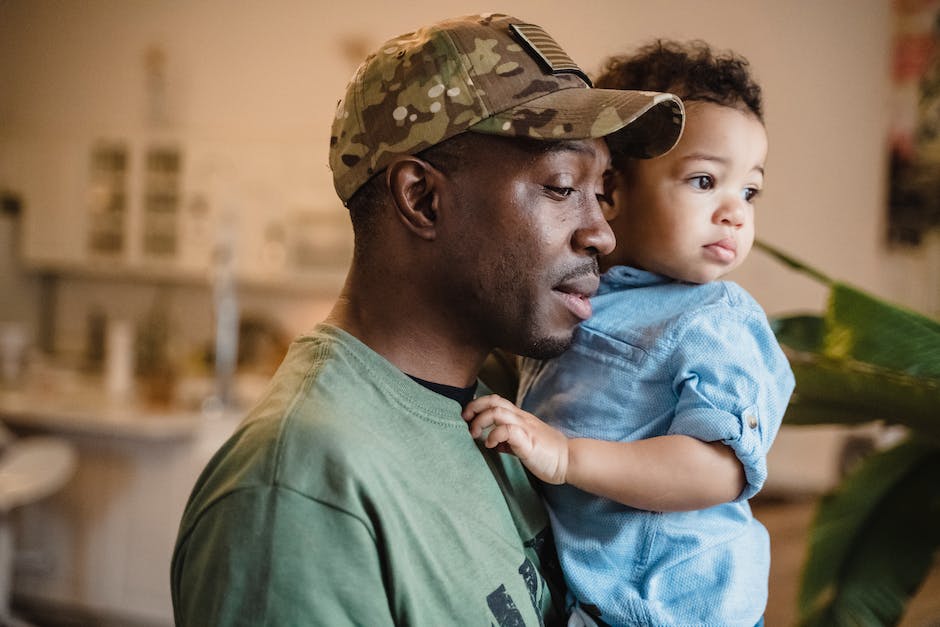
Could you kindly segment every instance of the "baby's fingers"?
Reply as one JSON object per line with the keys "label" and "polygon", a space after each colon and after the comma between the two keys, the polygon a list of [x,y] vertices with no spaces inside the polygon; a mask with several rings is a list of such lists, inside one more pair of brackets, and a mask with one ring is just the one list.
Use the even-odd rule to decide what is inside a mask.
{"label": "baby's fingers", "polygon": [[462,417],[469,422],[471,437],[478,438],[486,428],[496,425],[509,423],[515,421],[514,405],[505,399],[496,395],[491,395],[472,400],[462,412]]}
{"label": "baby's fingers", "polygon": [[[491,449],[507,443],[509,436],[509,429],[507,426],[499,425],[491,429],[484,441],[486,447]],[[508,448],[508,446],[504,446],[503,449]]]}
{"label": "baby's fingers", "polygon": [[511,452],[520,457],[524,457],[531,449],[531,441],[524,429],[517,424],[497,424],[488,434],[484,443],[487,448],[496,448],[502,452]]}
{"label": "baby's fingers", "polygon": [[484,430],[495,424],[492,413],[489,411],[485,411],[472,417],[464,419],[469,421],[469,427],[471,435],[475,439],[480,437]]}
{"label": "baby's fingers", "polygon": [[472,400],[465,408],[462,413],[463,418],[468,421],[472,420],[474,416],[489,409],[501,407],[515,407],[509,401],[498,395],[493,394],[481,397]]}

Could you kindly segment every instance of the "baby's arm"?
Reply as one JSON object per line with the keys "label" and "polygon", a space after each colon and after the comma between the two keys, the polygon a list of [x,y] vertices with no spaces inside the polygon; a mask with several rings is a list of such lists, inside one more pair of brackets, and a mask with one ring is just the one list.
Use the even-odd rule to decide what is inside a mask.
{"label": "baby's arm", "polygon": [[567,482],[581,489],[639,509],[654,511],[685,511],[702,509],[734,500],[740,495],[745,485],[744,468],[731,448],[720,442],[707,443],[687,435],[667,435],[629,442],[613,442],[581,438],[569,440]]}
{"label": "baby's arm", "polygon": [[488,448],[509,449],[540,480],[554,484],[567,483],[585,491],[614,500],[635,508],[653,511],[684,511],[702,509],[736,499],[744,488],[745,477],[742,465],[730,447],[720,442],[707,443],[685,435],[669,435],[631,442],[612,442],[582,438],[570,438],[502,397],[492,395],[473,400],[464,410],[463,416],[469,422],[472,437],[479,437],[485,428],[492,427],[484,442]]}

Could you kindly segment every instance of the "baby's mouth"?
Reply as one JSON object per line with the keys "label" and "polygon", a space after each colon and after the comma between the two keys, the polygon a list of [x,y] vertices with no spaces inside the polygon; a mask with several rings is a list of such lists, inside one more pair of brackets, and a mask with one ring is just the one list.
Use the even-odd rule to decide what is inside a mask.
{"label": "baby's mouth", "polygon": [[729,262],[735,259],[737,252],[737,244],[735,240],[731,238],[726,238],[704,246],[705,249],[714,257],[720,261],[725,262]]}

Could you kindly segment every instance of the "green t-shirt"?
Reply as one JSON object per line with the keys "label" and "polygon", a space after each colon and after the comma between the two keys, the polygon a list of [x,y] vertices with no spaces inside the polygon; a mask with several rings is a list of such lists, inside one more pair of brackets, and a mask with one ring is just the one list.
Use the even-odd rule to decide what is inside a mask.
{"label": "green t-shirt", "polygon": [[457,403],[420,386],[354,337],[335,327],[324,325],[292,345],[264,398],[201,474],[184,513],[172,565],[172,592],[176,624],[182,626],[261,625],[537,625],[560,621],[561,592],[550,592],[560,579],[546,514],[523,469],[515,458],[484,451],[472,440]]}

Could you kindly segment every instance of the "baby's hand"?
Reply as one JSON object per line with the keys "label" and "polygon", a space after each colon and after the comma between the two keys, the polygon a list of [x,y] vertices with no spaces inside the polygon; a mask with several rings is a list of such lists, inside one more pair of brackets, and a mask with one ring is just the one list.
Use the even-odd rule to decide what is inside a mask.
{"label": "baby's hand", "polygon": [[462,412],[463,418],[468,421],[471,435],[478,439],[486,428],[493,426],[483,443],[488,448],[508,449],[520,459],[530,472],[546,483],[557,484],[565,483],[568,459],[568,439],[564,434],[543,422],[535,416],[517,407],[509,401],[497,395],[491,395],[472,400]]}

